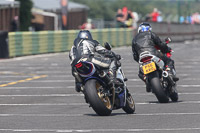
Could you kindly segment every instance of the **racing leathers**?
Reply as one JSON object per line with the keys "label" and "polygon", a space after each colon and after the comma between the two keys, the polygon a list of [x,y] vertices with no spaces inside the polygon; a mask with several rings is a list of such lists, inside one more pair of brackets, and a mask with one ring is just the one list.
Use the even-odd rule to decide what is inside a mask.
{"label": "racing leathers", "polygon": [[114,78],[116,71],[116,67],[114,61],[115,60],[112,60],[113,55],[112,52],[106,49],[100,45],[98,41],[94,40],[82,39],[78,38],[74,40],[74,45],[73,45],[69,54],[69,58],[71,59],[72,73],[72,74],[75,78],[76,91],[79,92],[80,92],[81,81],[78,79],[80,79],[79,75],[74,75],[74,70],[73,66],[75,65],[74,63],[82,58],[84,58],[98,66],[99,66],[102,68],[108,68],[110,72],[111,73],[113,74],[113,78]]}
{"label": "racing leathers", "polygon": [[[138,62],[139,60],[139,56],[142,52],[147,51],[148,51],[152,54],[158,57],[164,61],[166,68],[167,69],[168,69],[172,76],[174,80],[178,81],[178,79],[175,75],[174,61],[166,56],[165,55],[166,53],[171,52],[171,48],[169,47],[161,41],[161,39],[154,33],[150,31],[145,31],[147,32],[139,32],[135,37],[132,42],[132,46],[133,56],[134,60]],[[145,79],[144,74],[140,71],[138,76],[144,81],[145,81]],[[159,52],[156,48],[157,46],[160,50]]]}

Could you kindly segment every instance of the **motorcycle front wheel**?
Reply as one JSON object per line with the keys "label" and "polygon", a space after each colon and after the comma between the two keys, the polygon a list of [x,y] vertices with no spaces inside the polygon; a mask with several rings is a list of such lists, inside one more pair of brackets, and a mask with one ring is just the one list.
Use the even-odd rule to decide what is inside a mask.
{"label": "motorcycle front wheel", "polygon": [[112,103],[110,97],[105,95],[104,94],[103,90],[104,90],[103,86],[96,80],[95,79],[92,79],[88,80],[85,84],[85,92],[84,92],[87,99],[89,103],[93,109],[98,115],[103,116],[107,116],[111,114],[112,110]]}
{"label": "motorcycle front wheel", "polygon": [[170,93],[170,97],[173,102],[177,102],[178,100],[178,93],[175,86],[172,86],[172,92]]}
{"label": "motorcycle front wheel", "polygon": [[165,92],[161,84],[161,83],[158,72],[156,71],[154,72],[149,74],[148,77],[149,75],[149,80],[152,88],[152,92],[156,95],[157,98],[160,103],[167,103],[169,102],[169,98]]}
{"label": "motorcycle front wheel", "polygon": [[135,103],[133,99],[133,98],[129,92],[128,91],[126,100],[126,104],[122,109],[128,114],[133,114],[135,111]]}

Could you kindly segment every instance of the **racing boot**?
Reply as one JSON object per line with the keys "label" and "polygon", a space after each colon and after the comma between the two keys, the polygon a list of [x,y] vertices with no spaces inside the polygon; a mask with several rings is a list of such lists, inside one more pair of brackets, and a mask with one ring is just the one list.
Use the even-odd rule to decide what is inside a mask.
{"label": "racing boot", "polygon": [[75,90],[78,92],[82,91],[81,90],[82,84],[78,82],[75,82]]}
{"label": "racing boot", "polygon": [[114,68],[111,72],[111,69],[109,72],[110,78],[112,81],[112,82],[114,85],[123,87],[125,85],[123,83],[116,79],[116,70]]}
{"label": "racing boot", "polygon": [[175,67],[166,66],[166,70],[169,74],[169,76],[171,76],[174,82],[176,82],[180,79],[176,76],[176,72],[174,68]]}
{"label": "racing boot", "polygon": [[82,84],[82,80],[78,73],[72,70],[72,74],[75,78],[75,90],[78,92],[82,91],[81,90]]}
{"label": "racing boot", "polygon": [[114,61],[113,61],[110,66],[109,71],[110,79],[111,79],[113,84],[117,86],[124,86],[124,84],[118,80],[116,78],[117,65],[116,65]]}
{"label": "racing boot", "polygon": [[146,77],[140,70],[138,76],[142,81],[144,81],[146,85],[146,92],[151,92],[151,88],[150,87],[147,83],[146,81]]}

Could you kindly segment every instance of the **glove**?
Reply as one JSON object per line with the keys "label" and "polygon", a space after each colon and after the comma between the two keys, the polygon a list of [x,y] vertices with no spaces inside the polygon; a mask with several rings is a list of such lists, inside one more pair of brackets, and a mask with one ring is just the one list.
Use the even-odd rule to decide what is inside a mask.
{"label": "glove", "polygon": [[106,57],[113,58],[114,56],[112,51],[106,51],[104,55]]}
{"label": "glove", "polygon": [[139,58],[137,54],[135,53],[133,53],[133,56],[134,60],[138,62],[139,60]]}
{"label": "glove", "polygon": [[166,56],[169,58],[173,55],[169,52],[170,53],[166,53]]}
{"label": "glove", "polygon": [[170,53],[172,50],[169,46],[168,48],[168,52],[166,53]]}
{"label": "glove", "polygon": [[116,55],[117,60],[121,60],[121,55],[117,54]]}

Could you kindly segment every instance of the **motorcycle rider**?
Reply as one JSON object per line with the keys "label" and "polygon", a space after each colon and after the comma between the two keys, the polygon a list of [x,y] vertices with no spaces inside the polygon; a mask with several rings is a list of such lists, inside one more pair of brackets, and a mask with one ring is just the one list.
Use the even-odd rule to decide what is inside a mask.
{"label": "motorcycle rider", "polygon": [[[132,42],[132,48],[133,56],[134,60],[138,62],[139,60],[139,56],[142,52],[147,51],[148,51],[152,54],[160,58],[164,61],[166,69],[169,73],[170,77],[171,75],[172,77],[175,82],[179,80],[179,79],[180,78],[176,77],[175,72],[174,61],[170,58],[169,58],[164,54],[171,52],[172,50],[171,48],[166,45],[166,44],[162,42],[158,35],[156,35],[153,31],[152,33],[152,28],[150,24],[146,22],[144,22],[140,24],[138,29],[138,33],[135,37]],[[144,82],[145,80],[145,76],[140,70],[138,75]],[[160,49],[160,51],[157,50],[156,47]],[[148,87],[147,90],[148,92]]]}
{"label": "motorcycle rider", "polygon": [[91,34],[90,31],[86,30],[81,30],[78,34],[76,39],[74,41],[74,45],[73,45],[69,54],[69,57],[71,61],[72,70],[72,74],[75,78],[75,90],[80,93],[82,84],[80,80],[80,76],[74,73],[75,71],[73,67],[77,61],[81,59],[81,58],[85,58],[85,60],[90,61],[96,65],[101,67],[102,68],[109,68],[109,72],[112,79],[112,83],[110,83],[111,87],[113,84],[113,83],[117,85],[121,85],[116,79],[115,81],[117,67],[113,59],[114,56],[112,51],[106,49],[102,46],[100,45],[98,41],[94,40],[93,39]]}

